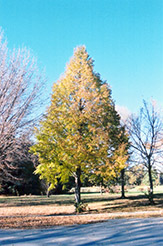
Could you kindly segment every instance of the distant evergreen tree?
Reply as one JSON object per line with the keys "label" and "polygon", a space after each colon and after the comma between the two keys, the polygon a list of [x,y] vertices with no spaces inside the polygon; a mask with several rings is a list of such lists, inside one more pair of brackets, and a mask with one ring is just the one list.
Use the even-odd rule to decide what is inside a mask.
{"label": "distant evergreen tree", "polygon": [[[3,194],[22,195],[27,194],[41,194],[43,191],[38,175],[34,175],[35,168],[35,164],[36,160],[35,161],[33,157],[29,152],[29,148],[31,145],[30,141],[24,140],[21,139],[21,145],[19,140],[18,149],[19,147],[18,152],[14,152],[10,154],[10,159],[8,159],[9,166],[14,168],[7,170],[7,175],[5,175],[5,172],[0,170],[0,193]],[[9,174],[10,174],[12,178],[10,178]],[[11,161],[11,166],[10,164]]]}

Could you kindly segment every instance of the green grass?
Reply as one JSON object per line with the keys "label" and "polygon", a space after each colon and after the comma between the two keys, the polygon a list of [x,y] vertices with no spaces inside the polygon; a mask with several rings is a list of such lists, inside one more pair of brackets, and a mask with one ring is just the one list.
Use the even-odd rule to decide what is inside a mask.
{"label": "green grass", "polygon": [[[74,194],[67,194],[65,195],[53,195],[48,198],[47,196],[0,196],[0,207],[11,207],[18,206],[16,207],[23,206],[28,206],[49,205],[70,205],[74,204]],[[120,193],[115,194],[105,193],[101,195],[100,193],[82,193],[81,196],[82,201],[86,203],[104,202],[108,201],[112,201],[116,200],[120,198]],[[142,187],[135,187],[137,188],[129,189],[125,194],[128,199],[128,200],[132,200],[137,199],[137,200],[146,199],[145,195],[141,190]],[[156,198],[160,197],[160,199],[163,198],[163,186],[157,186],[159,187],[155,187],[154,192]]]}

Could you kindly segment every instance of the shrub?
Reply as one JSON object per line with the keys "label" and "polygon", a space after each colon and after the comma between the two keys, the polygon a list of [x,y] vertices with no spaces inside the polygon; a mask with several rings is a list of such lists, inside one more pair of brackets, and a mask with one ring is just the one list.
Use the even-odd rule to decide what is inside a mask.
{"label": "shrub", "polygon": [[76,209],[76,213],[86,212],[88,209],[88,204],[85,204],[81,202],[79,203],[75,203],[74,205]]}

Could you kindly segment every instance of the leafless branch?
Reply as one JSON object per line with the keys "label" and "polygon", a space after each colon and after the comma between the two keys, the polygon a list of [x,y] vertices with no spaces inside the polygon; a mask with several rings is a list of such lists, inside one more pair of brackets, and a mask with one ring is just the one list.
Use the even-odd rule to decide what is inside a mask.
{"label": "leafless branch", "polygon": [[7,46],[7,42],[3,38],[3,33],[0,29],[0,176],[5,173],[9,177],[11,177],[10,170],[14,169],[15,167],[13,163],[14,158],[14,154],[17,153],[17,157],[23,158],[22,148],[20,148],[20,143],[22,146],[22,141],[25,135],[29,135],[31,127],[35,124],[41,113],[39,106],[43,101],[44,96],[40,93],[45,83],[44,74],[39,72],[37,66],[37,62],[26,48],[17,50],[15,49],[11,52],[8,51]]}

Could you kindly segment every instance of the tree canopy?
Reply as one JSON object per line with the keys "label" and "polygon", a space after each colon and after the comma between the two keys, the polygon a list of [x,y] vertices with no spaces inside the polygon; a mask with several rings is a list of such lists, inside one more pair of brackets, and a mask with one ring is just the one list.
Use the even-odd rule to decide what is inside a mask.
{"label": "tree canopy", "polygon": [[36,131],[37,143],[31,149],[39,158],[40,165],[37,168],[36,173],[40,174],[40,178],[45,179],[51,184],[50,189],[56,185],[58,178],[64,183],[68,180],[70,176],[74,177],[76,186],[75,190],[76,202],[80,203],[80,197],[81,175],[84,173],[91,173],[103,175],[104,177],[113,176],[123,168],[127,159],[126,147],[126,143],[119,140],[122,135],[122,129],[120,125],[120,118],[115,109],[115,106],[111,96],[111,90],[108,84],[100,78],[100,75],[93,71],[93,61],[88,54],[84,46],[80,46],[75,49],[74,54],[67,66],[65,72],[53,86],[53,91],[51,99],[51,104],[48,109],[45,117],[40,123],[40,127]]}

